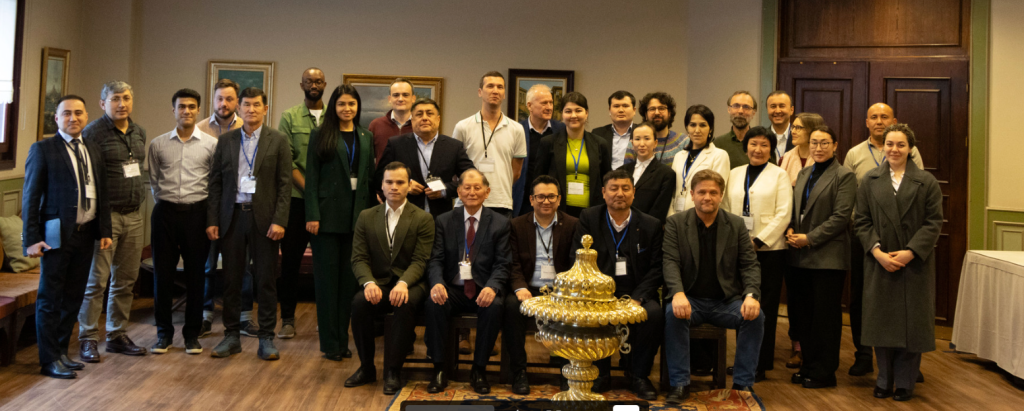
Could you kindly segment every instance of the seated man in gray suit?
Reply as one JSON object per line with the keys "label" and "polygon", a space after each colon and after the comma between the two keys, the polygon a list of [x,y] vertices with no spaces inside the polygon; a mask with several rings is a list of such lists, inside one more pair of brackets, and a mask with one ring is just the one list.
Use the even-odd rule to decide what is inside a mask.
{"label": "seated man in gray suit", "polygon": [[695,202],[695,208],[669,217],[665,229],[663,265],[666,289],[666,321],[665,340],[669,377],[672,388],[665,401],[670,404],[681,404],[689,395],[690,373],[690,328],[706,322],[722,328],[737,329],[734,381],[732,389],[753,392],[754,377],[763,333],[764,316],[760,308],[760,268],[753,245],[742,218],[719,209],[724,189],[724,178],[712,170],[701,170],[692,178],[691,195]]}
{"label": "seated man in gray suit", "polygon": [[382,186],[386,203],[362,211],[355,225],[352,250],[352,263],[355,276],[364,291],[356,294],[352,302],[352,331],[362,366],[344,383],[346,387],[360,386],[376,381],[374,320],[375,314],[394,312],[394,323],[385,333],[384,384],[383,390],[386,395],[393,395],[403,386],[400,382],[400,369],[415,340],[415,316],[422,308],[427,292],[424,275],[434,242],[434,223],[432,215],[406,200],[410,187],[409,169],[402,162],[392,162],[383,167]]}

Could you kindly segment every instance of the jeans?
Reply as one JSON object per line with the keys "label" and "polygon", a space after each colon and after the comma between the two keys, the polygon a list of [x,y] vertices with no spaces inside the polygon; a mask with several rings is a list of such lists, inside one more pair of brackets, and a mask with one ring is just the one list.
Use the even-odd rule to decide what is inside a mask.
{"label": "jeans", "polygon": [[79,316],[79,340],[97,340],[99,319],[103,308],[103,296],[109,281],[110,287],[107,308],[106,340],[113,340],[126,332],[133,299],[133,288],[138,277],[143,245],[144,222],[143,211],[140,209],[126,215],[111,211],[112,231],[112,246],[106,250],[100,250],[99,241],[95,242],[92,266]]}
{"label": "jeans", "polygon": [[665,345],[670,383],[674,387],[688,386],[690,382],[690,327],[708,323],[719,327],[737,330],[736,352],[734,362],[734,384],[744,386],[753,386],[762,338],[765,317],[762,311],[756,319],[750,321],[744,320],[741,313],[742,300],[730,302],[708,299],[690,298],[691,318],[688,320],[676,318],[670,300],[665,302]]}

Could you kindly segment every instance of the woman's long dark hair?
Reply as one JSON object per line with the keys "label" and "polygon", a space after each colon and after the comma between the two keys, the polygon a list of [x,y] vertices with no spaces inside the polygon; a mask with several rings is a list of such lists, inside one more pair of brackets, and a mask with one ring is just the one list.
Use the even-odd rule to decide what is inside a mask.
{"label": "woman's long dark hair", "polygon": [[357,104],[357,111],[353,121],[353,129],[359,128],[362,106],[361,99],[357,90],[351,84],[342,84],[335,89],[325,107],[324,120],[322,125],[319,130],[318,142],[316,148],[318,155],[322,161],[327,162],[331,161],[337,154],[338,139],[340,134],[340,117],[338,116],[336,107],[338,99],[343,95],[348,94],[356,100]]}
{"label": "woman's long dark hair", "polygon": [[[714,141],[714,113],[706,106],[701,104],[697,104],[689,107],[685,113],[684,118],[684,126],[688,125],[693,115],[696,114],[701,115],[707,122],[709,126],[709,130],[705,145],[706,146]],[[691,139],[684,148],[690,150],[693,144]]]}

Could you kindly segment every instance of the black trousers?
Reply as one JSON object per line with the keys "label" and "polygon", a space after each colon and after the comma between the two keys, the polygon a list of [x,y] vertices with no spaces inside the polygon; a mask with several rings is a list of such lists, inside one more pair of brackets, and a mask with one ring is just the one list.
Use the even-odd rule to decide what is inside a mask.
{"label": "black trousers", "polygon": [[[220,255],[220,241],[216,240],[211,242],[206,264],[206,273],[204,288],[204,297],[203,311],[215,311],[215,302],[216,298],[223,295],[224,284],[223,273],[218,270],[218,258]],[[250,263],[242,283],[241,306],[241,311],[253,311],[254,297],[252,282],[252,268]]]}
{"label": "black trousers", "polygon": [[303,256],[310,242],[310,235],[305,226],[304,199],[292,197],[289,212],[288,229],[286,229],[280,245],[281,253],[281,269],[277,287],[282,320],[294,320],[298,296],[298,276]]}
{"label": "black trousers", "polygon": [[427,292],[423,282],[408,288],[408,301],[399,307],[394,307],[390,301],[390,294],[398,281],[398,277],[393,277],[388,285],[379,286],[383,297],[375,306],[366,299],[364,290],[357,290],[352,300],[351,321],[353,336],[363,370],[374,370],[375,344],[374,324],[377,315],[393,312],[392,327],[385,332],[385,350],[384,365],[385,369],[396,370],[400,369],[404,363],[406,354],[411,350],[415,339],[416,314],[422,311]]}
{"label": "black trousers", "polygon": [[864,346],[861,342],[861,333],[863,321],[862,315],[863,311],[864,267],[864,257],[866,253],[860,241],[855,239],[851,242],[850,301],[849,312],[850,316],[851,330],[853,342],[856,350],[855,357],[861,357],[872,358],[872,347],[868,346]]}
{"label": "black trousers", "polygon": [[174,279],[180,257],[183,261],[184,274],[186,281],[186,303],[185,324],[181,331],[186,339],[198,338],[202,323],[203,300],[204,296],[205,265],[210,247],[210,242],[205,232],[207,211],[205,200],[188,206],[162,201],[155,205],[151,218],[151,242],[153,254],[154,276],[154,297],[155,315],[158,337],[172,339],[174,335],[171,309],[175,284]]}
{"label": "black trousers", "polygon": [[[634,377],[646,378],[650,375],[655,356],[664,338],[665,321],[663,309],[657,301],[646,301],[642,305],[647,314],[647,320],[637,324],[629,324],[629,336],[626,342],[631,345],[631,352],[620,356],[620,365],[628,363],[628,369]],[[610,375],[611,357],[594,362],[594,365],[598,367],[600,375],[605,376]]]}
{"label": "black trousers", "polygon": [[[800,373],[807,378],[824,380],[834,378],[839,365],[840,346],[842,333],[842,314],[841,301],[845,278],[845,270],[832,270],[806,269],[791,267],[794,279],[793,283],[787,283],[789,300],[799,300],[796,308],[801,314],[791,317],[791,321],[800,321],[803,361]],[[794,309],[791,303],[790,310]]]}
{"label": "black trousers", "polygon": [[[504,305],[504,328],[502,334],[502,344],[504,349],[508,352],[510,359],[510,366],[513,375],[526,369],[527,365],[527,354],[525,349],[526,329],[530,321],[534,321],[534,318],[526,316],[519,312],[521,303],[514,292],[510,292],[505,298]],[[528,285],[527,290],[535,297],[541,295],[539,289]]]}
{"label": "black trousers", "polygon": [[90,273],[96,238],[97,222],[95,218],[80,230],[73,229],[70,235],[62,240],[60,247],[45,252],[41,259],[41,272],[36,304],[36,328],[40,363],[45,365],[59,360],[62,354],[67,355],[73,329],[78,317]]}
{"label": "black trousers", "polygon": [[247,257],[251,256],[254,262],[252,270],[257,303],[262,308],[258,310],[259,338],[272,339],[276,330],[277,310],[277,293],[276,289],[277,271],[277,252],[280,242],[269,239],[264,231],[257,229],[257,225],[252,211],[243,209],[236,204],[228,230],[221,234],[220,243],[223,262],[223,270],[225,284],[223,321],[225,328],[225,336],[233,335],[238,337],[240,330],[240,313],[242,305],[241,300],[243,278],[246,274]]}
{"label": "black trousers", "polygon": [[778,315],[784,274],[787,266],[786,262],[787,250],[775,250],[773,251],[758,251],[757,256],[761,269],[761,299],[760,304],[765,317],[763,339],[761,345],[757,371],[773,370]]}
{"label": "black trousers", "polygon": [[[428,349],[432,356],[435,364],[443,364],[447,361],[454,361],[458,358],[450,359],[445,358],[450,318],[453,314],[477,313],[477,332],[473,355],[475,367],[485,367],[499,333],[502,329],[502,322],[504,314],[504,297],[501,292],[497,293],[491,304],[487,307],[479,307],[474,299],[469,299],[465,294],[462,286],[446,284],[447,299],[442,306],[430,300],[429,293],[425,305],[426,325],[425,338]],[[478,286],[478,292],[484,288]]]}

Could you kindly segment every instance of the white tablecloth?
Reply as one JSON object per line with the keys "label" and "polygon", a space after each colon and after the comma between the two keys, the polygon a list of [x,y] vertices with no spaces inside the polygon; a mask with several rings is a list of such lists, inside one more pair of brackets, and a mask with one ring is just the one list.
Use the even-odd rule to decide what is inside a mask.
{"label": "white tablecloth", "polygon": [[973,353],[980,357],[994,361],[1002,368],[1017,377],[1024,378],[1024,252],[1002,251],[968,251],[963,264],[952,336],[952,341],[958,351]]}

